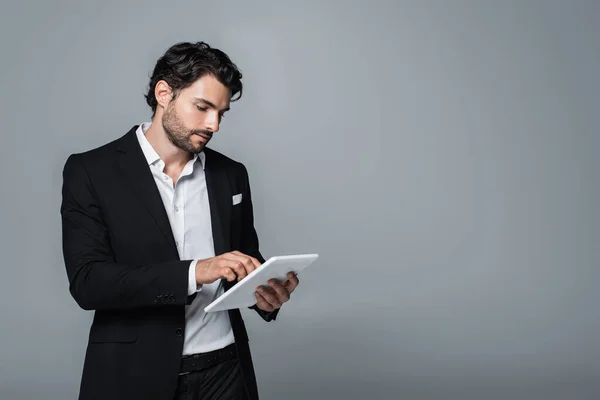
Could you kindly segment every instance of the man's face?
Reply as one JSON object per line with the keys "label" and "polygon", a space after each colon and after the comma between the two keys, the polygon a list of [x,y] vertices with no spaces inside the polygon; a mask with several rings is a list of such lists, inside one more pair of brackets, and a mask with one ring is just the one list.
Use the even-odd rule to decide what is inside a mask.
{"label": "man's face", "polygon": [[162,117],[162,124],[167,136],[173,144],[182,149],[191,153],[200,153],[211,139],[213,133],[218,131],[222,116],[229,109],[231,94],[230,90],[211,75],[206,75],[187,88],[181,90],[178,97],[169,103]]}

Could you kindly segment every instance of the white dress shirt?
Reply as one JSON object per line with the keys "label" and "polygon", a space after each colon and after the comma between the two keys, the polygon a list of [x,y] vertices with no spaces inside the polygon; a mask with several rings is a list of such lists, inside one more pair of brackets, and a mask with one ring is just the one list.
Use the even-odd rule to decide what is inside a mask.
{"label": "white dress shirt", "polygon": [[192,303],[186,306],[186,320],[183,355],[207,352],[224,347],[234,342],[234,337],[227,311],[205,313],[204,308],[224,292],[220,279],[211,284],[197,285],[195,278],[195,267],[197,260],[215,257],[209,202],[204,170],[206,160],[204,152],[194,156],[185,166],[174,187],[173,181],[164,171],[165,164],[144,135],[151,123],[146,121],[140,125],[136,132],[137,137],[155,181],[164,205],[181,260],[193,260],[189,269],[188,295],[198,292]]}

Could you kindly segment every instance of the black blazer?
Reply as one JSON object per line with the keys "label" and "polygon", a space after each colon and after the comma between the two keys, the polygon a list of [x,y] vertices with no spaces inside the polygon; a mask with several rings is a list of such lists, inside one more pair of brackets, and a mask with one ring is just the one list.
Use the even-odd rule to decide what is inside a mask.
{"label": "black blazer", "polygon": [[[174,398],[183,348],[189,267],[192,260],[180,260],[164,206],[150,170],[137,140],[134,128],[117,140],[87,152],[69,155],[64,167],[61,210],[64,259],[72,296],[81,308],[95,311],[85,358],[79,394],[79,400],[103,399],[120,400],[166,400]],[[206,147],[206,178],[216,256],[235,249],[263,261],[254,225],[251,195],[247,170],[244,165]],[[229,314],[250,398],[257,399],[258,395],[246,329],[239,310],[230,310]],[[265,321],[274,320],[278,310],[268,313],[253,307]],[[234,207],[231,196],[242,192],[242,202]],[[224,280],[226,291],[233,286]]]}

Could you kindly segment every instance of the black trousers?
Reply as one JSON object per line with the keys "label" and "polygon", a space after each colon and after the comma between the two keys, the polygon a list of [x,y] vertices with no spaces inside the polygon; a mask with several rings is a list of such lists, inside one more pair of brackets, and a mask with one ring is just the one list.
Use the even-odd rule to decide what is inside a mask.
{"label": "black trousers", "polygon": [[179,375],[177,391],[174,400],[246,400],[248,399],[240,364],[237,357],[211,367],[197,371],[193,371],[184,375]]}

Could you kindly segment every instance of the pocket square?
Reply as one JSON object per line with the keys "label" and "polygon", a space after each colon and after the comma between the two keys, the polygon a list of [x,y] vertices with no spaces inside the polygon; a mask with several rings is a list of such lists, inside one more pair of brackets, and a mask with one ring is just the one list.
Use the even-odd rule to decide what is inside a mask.
{"label": "pocket square", "polygon": [[242,194],[240,193],[241,194],[237,194],[232,197],[233,203],[233,205],[237,205],[237,204],[241,203],[242,199]]}

